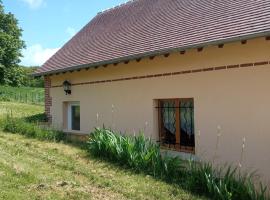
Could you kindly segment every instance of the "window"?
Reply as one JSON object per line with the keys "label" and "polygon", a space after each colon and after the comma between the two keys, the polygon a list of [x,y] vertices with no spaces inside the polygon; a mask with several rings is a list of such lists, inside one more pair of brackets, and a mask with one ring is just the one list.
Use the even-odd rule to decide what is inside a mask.
{"label": "window", "polygon": [[77,102],[73,102],[75,103],[69,103],[68,110],[68,129],[71,130],[79,131],[80,129],[80,104]]}
{"label": "window", "polygon": [[179,151],[194,153],[195,147],[194,123],[194,101],[191,97],[187,99],[164,99],[158,100],[159,120],[159,132],[160,142],[163,147],[167,147]]}

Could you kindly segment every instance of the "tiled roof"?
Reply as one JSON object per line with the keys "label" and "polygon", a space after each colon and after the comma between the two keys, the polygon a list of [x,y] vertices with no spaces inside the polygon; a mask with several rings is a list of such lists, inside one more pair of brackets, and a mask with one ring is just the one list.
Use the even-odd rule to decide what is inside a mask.
{"label": "tiled roof", "polygon": [[270,33],[270,0],[134,0],[127,3],[100,13],[92,20],[40,68],[35,73],[39,75],[65,71],[66,70],[75,69],[126,60],[129,58],[134,58],[148,54],[160,52],[164,52],[175,49],[189,48],[212,43],[225,42],[231,40],[239,40],[245,37],[265,36]]}

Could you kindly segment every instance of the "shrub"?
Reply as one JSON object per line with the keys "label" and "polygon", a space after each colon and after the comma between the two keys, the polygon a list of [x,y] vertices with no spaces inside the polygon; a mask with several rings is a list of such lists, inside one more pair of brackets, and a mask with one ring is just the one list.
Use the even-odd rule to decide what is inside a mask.
{"label": "shrub", "polygon": [[7,132],[16,133],[27,136],[27,137],[36,138],[42,140],[60,141],[65,139],[65,134],[61,131],[54,130],[52,129],[44,129],[33,123],[29,123],[22,119],[13,118],[8,116],[2,123],[3,129],[3,130]]}
{"label": "shrub", "polygon": [[210,163],[203,163],[190,160],[189,164],[177,157],[172,157],[166,154],[161,155],[160,147],[149,139],[144,137],[142,133],[138,137],[123,136],[110,130],[104,128],[102,129],[97,128],[91,135],[88,144],[88,149],[92,154],[129,167],[135,170],[150,174],[157,178],[159,178],[176,183],[188,190],[208,196],[212,199],[221,200],[262,200],[269,199],[266,195],[266,187],[261,186],[260,190],[257,190],[253,180],[254,174],[241,174],[238,169],[231,166],[216,168]]}
{"label": "shrub", "polygon": [[141,134],[137,137],[126,137],[106,129],[97,129],[91,135],[90,139],[88,143],[88,150],[94,154],[94,155],[103,157],[112,161],[116,161],[121,164],[125,165],[137,171],[143,171],[156,177],[170,180],[174,177],[181,172],[181,163],[179,159],[166,156],[163,158],[160,152],[160,147],[155,143],[154,143],[149,139],[145,138],[143,134]]}
{"label": "shrub", "polygon": [[41,113],[43,114],[39,114],[28,116],[24,118],[26,122],[34,123],[35,121],[35,123],[40,122],[47,122],[48,120],[46,115],[44,114],[46,113]]}

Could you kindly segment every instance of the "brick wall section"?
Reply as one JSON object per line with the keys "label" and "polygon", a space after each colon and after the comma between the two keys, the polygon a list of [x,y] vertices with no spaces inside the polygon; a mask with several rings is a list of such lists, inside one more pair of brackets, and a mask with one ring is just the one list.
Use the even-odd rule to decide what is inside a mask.
{"label": "brick wall section", "polygon": [[47,118],[49,123],[53,122],[52,121],[52,117],[50,111],[50,109],[52,105],[52,97],[50,96],[51,80],[49,76],[45,76],[44,79],[45,96],[45,114]]}

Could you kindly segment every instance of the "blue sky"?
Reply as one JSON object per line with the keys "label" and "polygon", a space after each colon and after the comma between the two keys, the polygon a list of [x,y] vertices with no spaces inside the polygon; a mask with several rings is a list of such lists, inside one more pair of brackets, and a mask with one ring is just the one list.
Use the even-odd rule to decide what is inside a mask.
{"label": "blue sky", "polygon": [[6,12],[10,12],[14,14],[19,21],[19,25],[23,30],[23,39],[26,43],[27,48],[23,52],[24,58],[20,59],[22,60],[21,64],[26,66],[41,65],[61,47],[77,32],[87,23],[100,11],[117,5],[126,2],[126,0],[100,0],[96,1],[92,0],[3,0]]}

